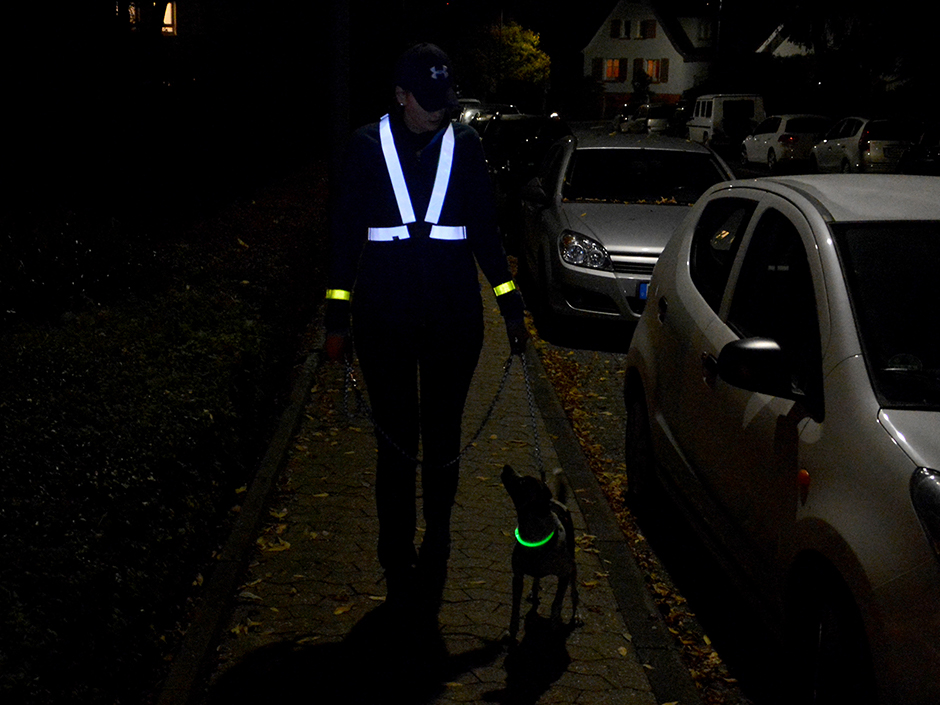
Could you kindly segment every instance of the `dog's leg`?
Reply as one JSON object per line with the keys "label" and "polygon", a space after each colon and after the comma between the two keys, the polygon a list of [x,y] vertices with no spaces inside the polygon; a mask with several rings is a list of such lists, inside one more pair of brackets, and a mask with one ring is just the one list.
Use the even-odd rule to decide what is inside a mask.
{"label": "dog's leg", "polygon": [[533,580],[532,590],[530,594],[530,602],[534,608],[538,608],[540,601],[539,593],[540,591],[540,580],[538,577],[534,577]]}
{"label": "dog's leg", "polygon": [[579,605],[579,596],[576,576],[572,576],[571,585],[572,595],[571,593],[572,605],[572,611],[571,626],[581,625],[578,609]]}
{"label": "dog's leg", "polygon": [[520,572],[514,572],[512,583],[512,607],[509,631],[509,639],[514,642],[517,636],[520,618],[521,600],[523,587],[524,575]]}
{"label": "dog's leg", "polygon": [[570,579],[569,575],[558,576],[558,581],[557,590],[551,608],[551,623],[554,628],[561,624],[561,612],[564,599]]}

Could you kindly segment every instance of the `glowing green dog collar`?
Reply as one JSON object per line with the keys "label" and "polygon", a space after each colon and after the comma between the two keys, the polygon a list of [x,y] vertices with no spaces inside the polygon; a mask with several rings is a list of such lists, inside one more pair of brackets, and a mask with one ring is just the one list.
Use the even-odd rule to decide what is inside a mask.
{"label": "glowing green dog collar", "polygon": [[518,527],[516,527],[515,532],[516,540],[523,546],[529,548],[536,548],[546,544],[554,537],[555,532],[553,529],[550,534],[542,540],[534,542],[527,541],[522,538]]}

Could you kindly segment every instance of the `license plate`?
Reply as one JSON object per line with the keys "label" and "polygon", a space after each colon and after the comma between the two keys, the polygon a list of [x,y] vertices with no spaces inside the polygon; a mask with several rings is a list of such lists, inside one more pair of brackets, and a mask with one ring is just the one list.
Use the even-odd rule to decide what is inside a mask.
{"label": "license plate", "polygon": [[648,290],[650,284],[646,283],[639,284],[638,295],[641,300],[646,300],[648,297]]}

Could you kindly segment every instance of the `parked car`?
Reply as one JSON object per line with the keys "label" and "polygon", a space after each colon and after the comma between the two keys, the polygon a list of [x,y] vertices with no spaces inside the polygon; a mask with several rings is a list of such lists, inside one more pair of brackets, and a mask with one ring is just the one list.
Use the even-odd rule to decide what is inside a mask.
{"label": "parked car", "polygon": [[919,138],[908,150],[902,158],[899,167],[900,173],[930,175],[936,176],[940,175],[940,124],[933,123],[927,125],[921,132]]}
{"label": "parked car", "polygon": [[555,116],[499,113],[481,125],[481,139],[497,202],[500,224],[507,249],[514,254],[518,249],[518,242],[521,231],[521,192],[524,185],[533,178],[549,147],[562,137],[572,133],[566,122]]}
{"label": "parked car", "polygon": [[626,130],[622,129],[622,125],[633,117],[639,108],[639,105],[634,103],[629,103],[623,105],[614,115],[611,121],[610,126],[612,131],[621,132],[626,132]]}
{"label": "parked car", "polygon": [[916,139],[916,127],[909,121],[897,119],[874,119],[866,117],[847,117],[838,121],[812,149],[811,162],[814,171],[823,172],[892,173],[897,171],[900,160]]}
{"label": "parked car", "polygon": [[484,103],[479,106],[469,107],[462,113],[461,120],[480,131],[487,122],[496,115],[513,114],[522,114],[517,106],[510,104],[496,104]]}
{"label": "parked car", "polygon": [[923,315],[940,307],[940,290],[934,284],[940,253],[940,178],[916,176],[809,175],[764,178],[713,187],[701,198],[661,255],[650,286],[648,305],[633,335],[625,366],[627,492],[639,503],[653,483],[663,487],[725,569],[762,607],[794,662],[781,664],[781,687],[793,684],[788,703],[819,702],[933,704],[940,702],[940,354],[940,333]]}
{"label": "parked car", "polygon": [[670,120],[676,109],[674,105],[664,103],[660,104],[643,104],[633,114],[626,117],[619,123],[619,131],[627,133],[665,133],[670,124]]}
{"label": "parked car", "polygon": [[764,163],[771,172],[777,171],[778,166],[808,163],[813,147],[823,136],[831,124],[831,120],[821,115],[799,114],[783,114],[769,117],[758,125],[753,132],[744,139],[742,145],[742,158],[745,163]]}
{"label": "parked car", "polygon": [[482,110],[482,103],[479,99],[469,98],[458,98],[458,105],[461,111],[455,120],[464,124],[469,124],[473,117]]}
{"label": "parked car", "polygon": [[765,119],[763,96],[755,94],[707,94],[696,99],[692,116],[687,125],[690,140],[722,149],[734,148],[735,156],[741,140],[753,131],[754,127]]}
{"label": "parked car", "polygon": [[523,189],[523,294],[549,319],[560,316],[636,320],[643,309],[647,285],[654,266],[669,236],[698,197],[712,184],[733,178],[730,168],[708,148],[677,138],[653,135],[584,132],[564,138],[550,148],[538,176]]}

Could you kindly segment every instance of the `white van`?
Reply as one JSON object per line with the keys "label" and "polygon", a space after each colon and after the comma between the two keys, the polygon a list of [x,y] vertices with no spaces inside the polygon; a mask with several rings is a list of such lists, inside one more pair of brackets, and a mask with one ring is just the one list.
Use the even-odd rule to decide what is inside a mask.
{"label": "white van", "polygon": [[750,133],[754,126],[765,119],[764,105],[762,96],[757,94],[709,94],[699,97],[696,101],[692,118],[687,122],[688,136],[691,141],[718,147],[734,147]]}

